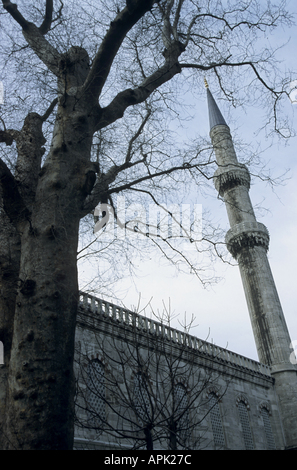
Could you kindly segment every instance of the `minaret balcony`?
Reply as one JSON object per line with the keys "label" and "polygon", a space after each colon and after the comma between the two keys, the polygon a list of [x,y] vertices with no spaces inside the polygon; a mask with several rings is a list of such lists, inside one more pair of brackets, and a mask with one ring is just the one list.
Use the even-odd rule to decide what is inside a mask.
{"label": "minaret balcony", "polygon": [[214,181],[215,187],[221,197],[223,197],[226,191],[240,185],[246,186],[249,191],[250,185],[250,180],[251,180],[249,172],[246,166],[242,164],[238,163],[236,164],[229,164],[218,167],[214,174]]}
{"label": "minaret balcony", "polygon": [[249,247],[250,248],[257,246],[265,247],[263,248],[268,252],[269,244],[269,233],[265,225],[256,221],[252,222],[242,222],[232,227],[227,233],[225,237],[225,240],[228,250],[236,260],[242,249]]}

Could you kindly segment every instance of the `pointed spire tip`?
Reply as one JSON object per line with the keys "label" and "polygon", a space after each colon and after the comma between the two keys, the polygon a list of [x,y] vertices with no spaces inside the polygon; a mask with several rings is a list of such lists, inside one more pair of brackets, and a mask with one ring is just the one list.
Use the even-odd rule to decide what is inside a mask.
{"label": "pointed spire tip", "polygon": [[224,125],[228,127],[228,126],[213,96],[208,87],[207,88],[207,96],[208,106],[209,116],[210,130],[214,127],[218,125]]}

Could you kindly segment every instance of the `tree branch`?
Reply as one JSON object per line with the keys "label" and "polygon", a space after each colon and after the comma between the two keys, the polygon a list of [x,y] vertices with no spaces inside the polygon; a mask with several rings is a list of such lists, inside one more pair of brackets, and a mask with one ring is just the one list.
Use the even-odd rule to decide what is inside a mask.
{"label": "tree branch", "polygon": [[59,65],[60,56],[59,52],[46,40],[39,30],[37,26],[30,22],[28,29],[22,31],[25,38],[29,45],[39,58],[48,68],[54,75],[59,76],[59,70],[58,63]]}
{"label": "tree branch", "polygon": [[127,190],[140,183],[147,180],[156,178],[161,176],[168,175],[176,171],[183,170],[183,172],[186,168],[188,170],[192,168],[196,168],[197,166],[198,165],[193,165],[187,164],[183,164],[178,166],[172,167],[168,169],[141,177],[129,183],[127,183],[123,185],[116,188],[113,188],[108,191],[108,194],[118,193],[124,190]]}
{"label": "tree branch", "polygon": [[16,143],[18,155],[15,170],[15,184],[17,184],[19,193],[25,205],[29,210],[34,200],[41,166],[42,157],[45,151],[43,146],[46,142],[42,130],[43,122],[49,117],[57,103],[57,98],[51,104],[43,116],[36,113],[29,113],[26,117],[21,131],[9,130],[0,131],[0,141],[10,145],[15,141]]}
{"label": "tree branch", "polygon": [[45,20],[41,26],[41,30],[34,24],[27,21],[19,11],[16,4],[12,4],[9,0],[2,0],[3,6],[4,8],[22,28],[24,37],[29,45],[39,58],[49,69],[53,73],[58,76],[59,71],[58,66],[60,55],[56,49],[44,38],[42,31],[46,31],[48,24],[50,12],[50,6],[51,0],[47,0],[46,16]]}
{"label": "tree branch", "polygon": [[45,122],[51,114],[53,111],[58,102],[58,98],[55,98],[52,102],[47,110],[43,116],[41,116],[42,123],[43,122]]}
{"label": "tree branch", "polygon": [[129,142],[128,149],[126,156],[125,163],[127,164],[131,161],[132,155],[132,150],[133,144],[140,135],[142,132],[147,122],[150,117],[152,112],[149,108],[146,115],[143,119],[137,131],[131,138]]}
{"label": "tree branch", "polygon": [[50,30],[52,22],[53,8],[53,0],[46,0],[46,10],[44,20],[42,24],[39,28],[40,33],[43,35],[44,35]]}
{"label": "tree branch", "polygon": [[146,159],[146,155],[144,155],[142,159],[132,162],[131,161],[134,153],[133,150],[133,144],[141,134],[145,126],[151,115],[152,111],[148,108],[145,116],[140,124],[138,128],[129,141],[128,146],[124,162],[120,165],[115,164],[108,170],[106,174],[102,173],[93,188],[92,192],[85,203],[83,210],[83,214],[86,215],[91,211],[95,209],[99,202],[103,202],[102,199],[107,194],[109,185],[114,182],[118,174],[124,170],[132,167],[140,163],[144,163]]}
{"label": "tree branch", "polygon": [[[11,129],[7,129],[9,130],[4,129],[3,132],[1,129],[0,132],[0,143],[4,143],[8,146],[11,146],[13,142],[17,137],[19,135],[19,131],[18,131]],[[2,120],[4,127],[5,127],[4,123]]]}
{"label": "tree branch", "polygon": [[194,68],[206,71],[209,70],[214,69],[214,71],[218,67],[226,66],[227,67],[233,67],[250,66],[254,72],[257,78],[262,84],[268,90],[274,95],[278,98],[284,91],[278,92],[276,91],[266,83],[259,73],[255,65],[257,62],[248,61],[238,62],[228,62],[228,59],[232,56],[230,56],[223,61],[219,63],[213,63],[207,66],[199,65],[201,64],[187,63],[180,63],[180,68]]}
{"label": "tree branch", "polygon": [[84,85],[85,91],[91,94],[92,98],[98,99],[105,83],[114,59],[121,45],[127,34],[145,13],[150,10],[155,2],[155,0],[133,0],[133,7],[125,7],[110,24],[110,26],[103,40],[94,60],[92,68]]}
{"label": "tree branch", "polygon": [[164,65],[151,75],[144,80],[137,88],[133,89],[129,88],[118,94],[107,107],[103,108],[98,111],[98,115],[97,122],[95,126],[95,130],[99,130],[114,122],[122,117],[126,109],[130,106],[144,102],[150,95],[153,91],[168,81],[173,78],[173,76],[181,72],[181,68],[178,59],[179,55],[183,52],[183,46],[179,43],[175,43],[168,55]]}
{"label": "tree branch", "polygon": [[[148,169],[148,174],[135,180],[114,188],[109,188],[110,184],[114,182],[118,174],[122,171],[137,165],[140,163],[146,163],[146,154],[142,159],[132,162],[129,159],[121,165],[113,165],[106,174],[102,174],[102,177],[97,180],[90,195],[86,200],[82,210],[82,217],[83,217],[90,213],[101,202],[106,202],[112,193],[118,193],[125,190],[132,189],[137,185],[142,182],[166,175],[169,175],[174,172],[195,169],[204,177],[208,180],[213,179],[213,176],[209,176],[204,172],[202,171],[201,167],[215,163],[215,161],[209,161],[203,164],[191,163],[191,161],[154,173],[150,173]],[[139,130],[142,129],[142,123],[136,134],[138,135]],[[102,201],[103,196],[106,200]],[[127,154],[129,156],[129,148]]]}
{"label": "tree branch", "polygon": [[22,28],[24,30],[28,28],[29,24],[28,22],[22,15],[19,11],[16,4],[11,3],[10,0],[2,0],[3,6],[5,10],[9,13]]}

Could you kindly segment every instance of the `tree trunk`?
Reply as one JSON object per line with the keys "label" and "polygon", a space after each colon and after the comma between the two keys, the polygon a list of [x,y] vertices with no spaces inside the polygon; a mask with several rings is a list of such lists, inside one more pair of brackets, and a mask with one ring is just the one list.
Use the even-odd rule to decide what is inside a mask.
{"label": "tree trunk", "polygon": [[175,421],[172,421],[169,426],[169,446],[170,450],[177,450],[177,426]]}
{"label": "tree trunk", "polygon": [[73,417],[73,349],[78,293],[76,269],[76,254],[78,225],[77,221],[70,221],[68,216],[67,234],[52,234],[45,230],[38,224],[35,229],[40,231],[38,236],[32,236],[27,229],[22,238],[22,250],[20,276],[21,284],[16,301],[13,341],[10,362],[6,418],[7,422],[8,448],[27,449],[72,449]]}
{"label": "tree trunk", "polygon": [[146,446],[147,450],[153,450],[153,445],[152,430],[151,426],[147,426],[144,430],[145,438],[146,442]]}
{"label": "tree trunk", "polygon": [[[78,233],[83,203],[93,184],[95,175],[90,159],[93,130],[91,106],[79,95],[78,85],[84,81],[86,68],[84,51],[78,48],[72,48],[60,65],[61,72],[59,104],[50,153],[40,173],[30,218],[24,226],[21,236],[21,252],[19,276],[19,286],[16,302],[12,347],[9,369],[5,432],[7,449],[73,449],[74,390],[73,358],[74,354],[74,340],[78,299],[77,262]],[[78,65],[83,57],[83,71]]]}
{"label": "tree trunk", "polygon": [[0,341],[2,341],[4,349],[4,365],[0,365],[0,448],[3,448],[4,442],[3,430],[6,407],[6,394],[8,371],[11,349],[14,315],[19,271],[20,259],[20,237],[16,230],[9,220],[5,213],[1,203],[0,222]]}

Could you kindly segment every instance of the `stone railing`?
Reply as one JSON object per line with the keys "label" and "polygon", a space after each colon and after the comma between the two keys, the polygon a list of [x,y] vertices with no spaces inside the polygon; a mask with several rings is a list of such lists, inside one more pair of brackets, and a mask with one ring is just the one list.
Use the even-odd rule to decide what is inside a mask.
{"label": "stone railing", "polygon": [[259,373],[263,375],[270,376],[270,367],[248,358],[223,348],[171,327],[146,317],[93,296],[86,293],[80,292],[79,307],[86,311],[92,312],[98,318],[102,315],[103,318],[112,320],[120,324],[130,325],[150,334],[161,337],[169,341],[192,348],[199,351],[199,352],[223,362],[230,364],[236,367]]}

